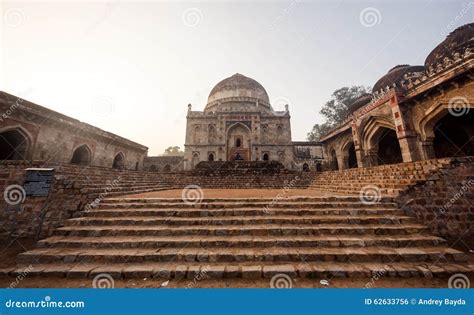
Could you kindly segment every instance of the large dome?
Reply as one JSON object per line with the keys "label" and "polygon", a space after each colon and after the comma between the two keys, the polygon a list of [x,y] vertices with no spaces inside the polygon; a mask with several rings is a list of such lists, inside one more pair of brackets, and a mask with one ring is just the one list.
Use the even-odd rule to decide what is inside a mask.
{"label": "large dome", "polygon": [[269,106],[269,98],[267,93],[262,85],[255,80],[238,73],[221,81],[212,89],[209,95],[208,100],[208,106],[213,103],[217,101],[232,98],[239,97],[243,97],[250,98],[261,101],[262,105],[266,105]]}
{"label": "large dome", "polygon": [[448,35],[447,38],[436,47],[432,51],[427,57],[425,61],[425,67],[428,68],[437,64],[443,61],[444,57],[448,57],[454,53],[458,53],[462,54],[466,48],[474,48],[474,23],[470,23],[460,27],[455,30]]}

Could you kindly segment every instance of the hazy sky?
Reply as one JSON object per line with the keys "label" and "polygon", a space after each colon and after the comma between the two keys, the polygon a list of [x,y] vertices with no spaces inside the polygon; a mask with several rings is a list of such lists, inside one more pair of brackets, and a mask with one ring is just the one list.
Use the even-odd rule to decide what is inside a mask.
{"label": "hazy sky", "polygon": [[396,64],[423,64],[426,56],[454,27],[474,21],[474,1],[336,1],[223,1],[207,2],[65,1],[1,2],[0,89],[148,146],[150,155],[160,154],[169,145],[184,145],[187,104],[192,102],[194,110],[203,110],[211,88],[221,80],[237,72],[256,79],[265,87],[276,110],[283,110],[285,102],[290,105],[293,140],[303,140],[314,123],[322,121],[318,111],[336,88],[349,85],[371,85]]}

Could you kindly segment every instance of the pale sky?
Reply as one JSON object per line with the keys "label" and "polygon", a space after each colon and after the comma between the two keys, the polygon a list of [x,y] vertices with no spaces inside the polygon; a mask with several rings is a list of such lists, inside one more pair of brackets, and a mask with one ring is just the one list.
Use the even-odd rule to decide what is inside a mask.
{"label": "pale sky", "polygon": [[194,110],[203,110],[211,88],[221,80],[236,73],[241,73],[258,81],[265,87],[276,110],[282,110],[286,102],[290,107],[293,140],[304,140],[314,123],[322,121],[318,111],[336,88],[351,85],[371,85],[396,64],[423,64],[428,53],[456,27],[474,21],[474,1],[336,1],[216,1],[212,2],[118,1],[0,1],[0,59],[0,89],[150,147],[149,155],[161,154],[170,145],[184,146],[187,104],[192,103]]}

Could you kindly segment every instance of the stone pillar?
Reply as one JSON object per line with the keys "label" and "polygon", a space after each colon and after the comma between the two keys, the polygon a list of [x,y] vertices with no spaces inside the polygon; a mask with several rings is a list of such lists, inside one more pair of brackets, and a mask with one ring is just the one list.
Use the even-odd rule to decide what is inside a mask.
{"label": "stone pillar", "polygon": [[433,144],[433,139],[427,139],[426,141],[422,141],[421,143],[423,158],[425,160],[431,159],[435,159],[436,158]]}
{"label": "stone pillar", "polygon": [[361,147],[360,142],[358,130],[355,120],[352,124],[352,134],[357,161],[357,165],[359,168],[368,166],[365,160],[364,152],[363,151]]}
{"label": "stone pillar", "polygon": [[398,102],[398,98],[395,93],[390,100],[390,103],[395,124],[395,128],[401,151],[403,162],[410,162],[420,160],[421,158],[418,151],[416,132],[413,129],[411,121],[411,114],[409,109],[405,109],[400,107]]}

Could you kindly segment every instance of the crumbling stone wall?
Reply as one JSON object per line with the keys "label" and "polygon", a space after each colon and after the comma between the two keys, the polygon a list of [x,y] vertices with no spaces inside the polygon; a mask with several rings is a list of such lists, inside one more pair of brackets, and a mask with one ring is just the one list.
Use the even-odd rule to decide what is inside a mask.
{"label": "crumbling stone wall", "polygon": [[424,182],[411,187],[401,194],[398,199],[400,206],[410,215],[414,216],[421,222],[427,225],[434,234],[448,240],[451,246],[466,247],[473,249],[474,243],[474,157],[467,157],[451,159],[452,164],[448,167],[442,169]]}

